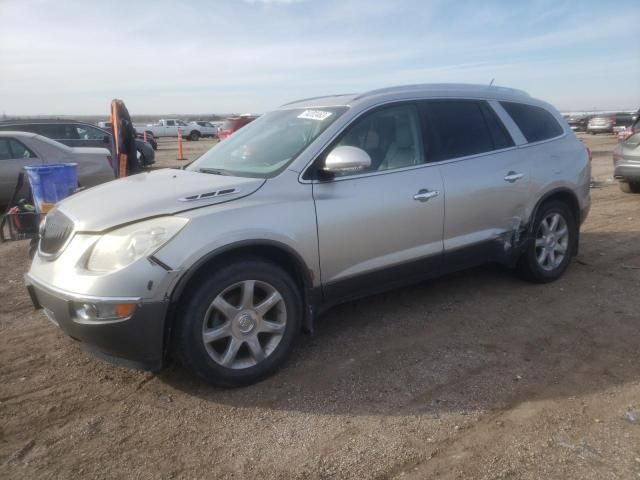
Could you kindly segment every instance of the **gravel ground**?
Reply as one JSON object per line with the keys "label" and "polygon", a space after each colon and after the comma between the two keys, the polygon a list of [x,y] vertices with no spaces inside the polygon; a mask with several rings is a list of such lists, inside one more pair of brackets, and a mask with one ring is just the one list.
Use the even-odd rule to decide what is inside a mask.
{"label": "gravel ground", "polygon": [[[222,390],[205,385],[175,365],[157,375],[117,368],[90,357],[31,307],[21,282],[28,265],[25,243],[0,244],[0,478],[150,478],[272,478],[617,479],[640,478],[640,311],[640,245],[640,195],[623,195],[610,179],[612,136],[584,139],[598,153],[594,157],[593,207],[582,233],[581,251],[564,278],[550,285],[528,285],[498,266],[483,267],[334,308],[320,319],[314,337],[304,337],[286,367],[272,378],[246,389]],[[162,141],[158,156],[159,165],[174,165],[175,143]],[[191,159],[213,142],[187,143],[186,155]]]}

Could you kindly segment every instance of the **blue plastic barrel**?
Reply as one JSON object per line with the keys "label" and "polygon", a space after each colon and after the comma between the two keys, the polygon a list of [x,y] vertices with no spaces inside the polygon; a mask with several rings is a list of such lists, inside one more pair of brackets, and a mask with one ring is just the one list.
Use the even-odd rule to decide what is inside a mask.
{"label": "blue plastic barrel", "polygon": [[75,192],[78,186],[77,173],[77,163],[66,163],[62,164],[48,164],[29,166],[24,167],[27,173],[33,196],[37,212],[45,214],[59,201],[69,196]]}

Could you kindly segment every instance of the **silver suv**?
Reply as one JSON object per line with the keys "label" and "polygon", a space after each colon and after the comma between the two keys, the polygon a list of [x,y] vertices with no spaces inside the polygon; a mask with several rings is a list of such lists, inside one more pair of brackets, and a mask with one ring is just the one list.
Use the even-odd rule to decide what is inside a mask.
{"label": "silver suv", "polygon": [[589,210],[590,159],[587,151],[553,107],[514,89],[467,85],[423,85],[389,88],[366,93],[312,98],[293,102],[265,114],[181,170],[165,169],[114,181],[83,192],[61,202],[42,224],[39,250],[25,279],[34,304],[67,334],[103,357],[129,365],[157,371],[168,358],[176,358],[210,383],[227,386],[254,383],[277,369],[291,350],[300,330],[311,331],[317,315],[331,305],[493,260],[512,266],[527,280],[547,283],[561,277],[578,247],[579,229]]}

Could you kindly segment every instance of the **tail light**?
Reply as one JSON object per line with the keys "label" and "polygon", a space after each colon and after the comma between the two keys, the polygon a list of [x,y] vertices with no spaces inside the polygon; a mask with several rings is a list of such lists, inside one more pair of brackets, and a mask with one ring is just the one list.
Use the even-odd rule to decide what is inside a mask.
{"label": "tail light", "polygon": [[616,152],[614,152],[613,155],[613,164],[615,169],[616,164],[621,160],[622,160],[622,155]]}

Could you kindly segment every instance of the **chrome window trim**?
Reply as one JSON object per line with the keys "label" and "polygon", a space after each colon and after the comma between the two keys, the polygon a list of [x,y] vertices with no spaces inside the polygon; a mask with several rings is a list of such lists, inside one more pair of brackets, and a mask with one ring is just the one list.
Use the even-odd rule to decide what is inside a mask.
{"label": "chrome window trim", "polygon": [[[321,146],[318,152],[307,164],[300,172],[298,178],[299,183],[306,184],[323,184],[354,179],[400,172],[468,160],[519,149],[519,148],[555,140],[566,135],[566,133],[560,136],[531,144],[518,145],[515,138],[513,139],[516,145],[496,150],[438,161],[426,162],[422,164],[408,167],[371,172],[324,180],[307,180],[303,178],[307,171],[330,144],[334,142],[340,135],[356,121],[371,111],[380,107],[396,104],[433,100],[465,100],[486,101],[492,108],[491,100],[479,97],[461,96],[458,97],[446,96],[441,97],[437,96],[422,96],[403,99],[395,99],[373,105],[364,110],[359,113],[338,132]],[[509,116],[509,118],[516,128],[515,123]],[[524,138],[518,128],[517,132]],[[502,117],[497,113],[502,122]],[[506,123],[505,128],[509,129]]]}

